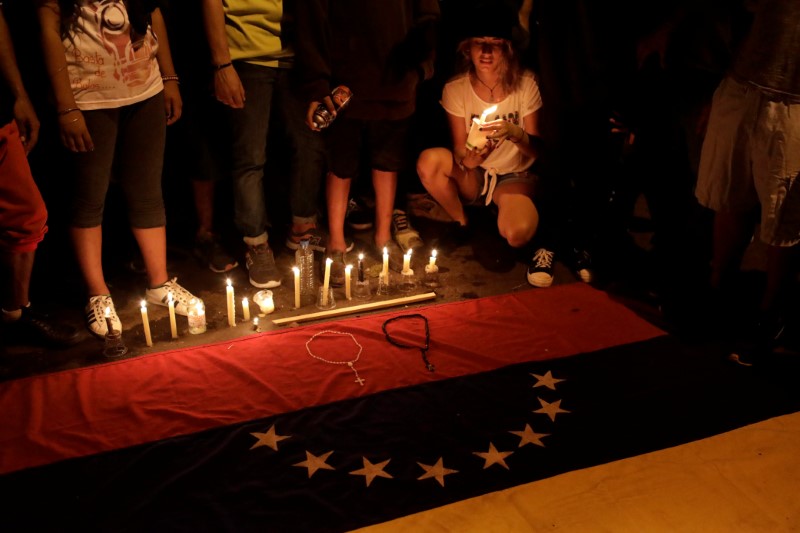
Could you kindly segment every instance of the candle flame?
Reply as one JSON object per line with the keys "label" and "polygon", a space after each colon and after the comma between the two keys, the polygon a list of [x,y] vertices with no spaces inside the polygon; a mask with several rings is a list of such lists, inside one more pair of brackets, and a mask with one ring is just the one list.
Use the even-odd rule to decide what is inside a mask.
{"label": "candle flame", "polygon": [[348,264],[345,268],[346,273],[348,273],[349,274],[352,269],[352,265]]}
{"label": "candle flame", "polygon": [[358,254],[358,259],[361,260],[363,260],[364,256],[363,252]]}
{"label": "candle flame", "polygon": [[293,265],[292,270],[295,274],[299,274],[299,267]]}
{"label": "candle flame", "polygon": [[244,297],[242,298],[243,304],[247,304],[248,302],[248,298],[246,297]]}
{"label": "candle flame", "polygon": [[481,122],[484,122],[487,116],[497,110],[497,105],[494,105],[484,110],[481,116]]}
{"label": "candle flame", "polygon": [[204,307],[203,308],[203,303],[200,301],[198,301],[196,305],[196,309],[198,313],[198,314],[203,311]]}
{"label": "candle flame", "polygon": [[436,258],[437,256],[437,250],[433,249],[435,250],[432,250],[431,255],[432,257]]}
{"label": "candle flame", "polygon": [[232,282],[230,278],[227,278],[226,281],[228,287],[231,287],[232,286]]}
{"label": "candle flame", "polygon": [[257,326],[259,323],[259,319],[258,317],[254,317],[253,320],[253,324]]}
{"label": "candle flame", "polygon": [[388,248],[386,247],[383,248],[383,253],[384,255],[388,255]]}
{"label": "candle flame", "polygon": [[173,302],[174,299],[173,296],[172,292],[168,292],[168,302]]}
{"label": "candle flame", "polygon": [[327,259],[326,257],[326,264],[329,265],[333,262],[332,258],[328,257]]}
{"label": "candle flame", "polygon": [[104,314],[105,314],[105,317],[110,317],[110,306],[106,306]]}
{"label": "candle flame", "polygon": [[142,309],[146,309],[147,305],[146,304],[146,300],[142,299],[140,303]]}

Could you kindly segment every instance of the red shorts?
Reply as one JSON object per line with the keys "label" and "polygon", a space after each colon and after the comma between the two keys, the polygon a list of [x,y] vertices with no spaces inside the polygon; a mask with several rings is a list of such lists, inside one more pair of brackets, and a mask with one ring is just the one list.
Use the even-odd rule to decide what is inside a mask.
{"label": "red shorts", "polygon": [[39,190],[33,178],[16,123],[13,121],[0,128],[0,249],[14,253],[21,253],[35,250],[47,231],[47,211]]}

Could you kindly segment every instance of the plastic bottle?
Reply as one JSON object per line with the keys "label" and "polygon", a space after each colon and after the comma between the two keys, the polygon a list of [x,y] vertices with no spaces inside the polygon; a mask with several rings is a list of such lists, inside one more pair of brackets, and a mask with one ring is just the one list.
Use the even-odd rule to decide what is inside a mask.
{"label": "plastic bottle", "polygon": [[296,252],[296,263],[299,269],[300,275],[300,300],[301,306],[311,305],[315,303],[317,298],[317,288],[315,271],[314,254],[312,249],[310,248],[308,240],[302,240],[300,248]]}

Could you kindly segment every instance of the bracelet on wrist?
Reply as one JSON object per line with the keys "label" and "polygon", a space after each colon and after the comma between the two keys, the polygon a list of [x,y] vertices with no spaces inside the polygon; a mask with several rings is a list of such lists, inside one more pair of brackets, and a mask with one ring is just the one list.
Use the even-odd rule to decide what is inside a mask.
{"label": "bracelet on wrist", "polygon": [[180,81],[179,76],[175,75],[170,75],[172,76],[161,76],[162,82],[172,81],[174,81],[180,85]]}
{"label": "bracelet on wrist", "polygon": [[214,70],[218,72],[224,69],[232,66],[232,62],[228,62],[223,64],[213,66]]}
{"label": "bracelet on wrist", "polygon": [[69,108],[62,110],[61,110],[56,113],[60,116],[63,116],[70,113],[77,111],[80,111],[80,109],[76,107],[72,107],[74,108]]}

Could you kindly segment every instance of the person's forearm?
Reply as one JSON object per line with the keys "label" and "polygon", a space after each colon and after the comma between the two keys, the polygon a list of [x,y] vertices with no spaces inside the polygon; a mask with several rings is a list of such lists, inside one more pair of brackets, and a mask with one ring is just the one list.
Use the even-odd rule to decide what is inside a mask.
{"label": "person's forearm", "polygon": [[203,0],[202,5],[205,31],[210,50],[212,63],[216,66],[226,65],[232,62],[225,29],[225,17],[223,7],[221,0]]}
{"label": "person's forearm", "polygon": [[159,43],[158,49],[156,57],[162,76],[170,77],[174,77],[176,73],[172,59],[167,32],[166,25],[162,15],[160,9],[156,8],[153,12],[151,16],[152,29]]}
{"label": "person's forearm", "polygon": [[13,44],[11,38],[10,31],[0,9],[0,72],[7,86],[16,99],[27,96],[18,67],[15,57]]}
{"label": "person's forearm", "polygon": [[43,52],[46,69],[50,79],[58,112],[77,108],[68,75],[65,50],[60,35],[60,12],[57,2],[41,2],[38,7],[38,14],[40,22]]}

